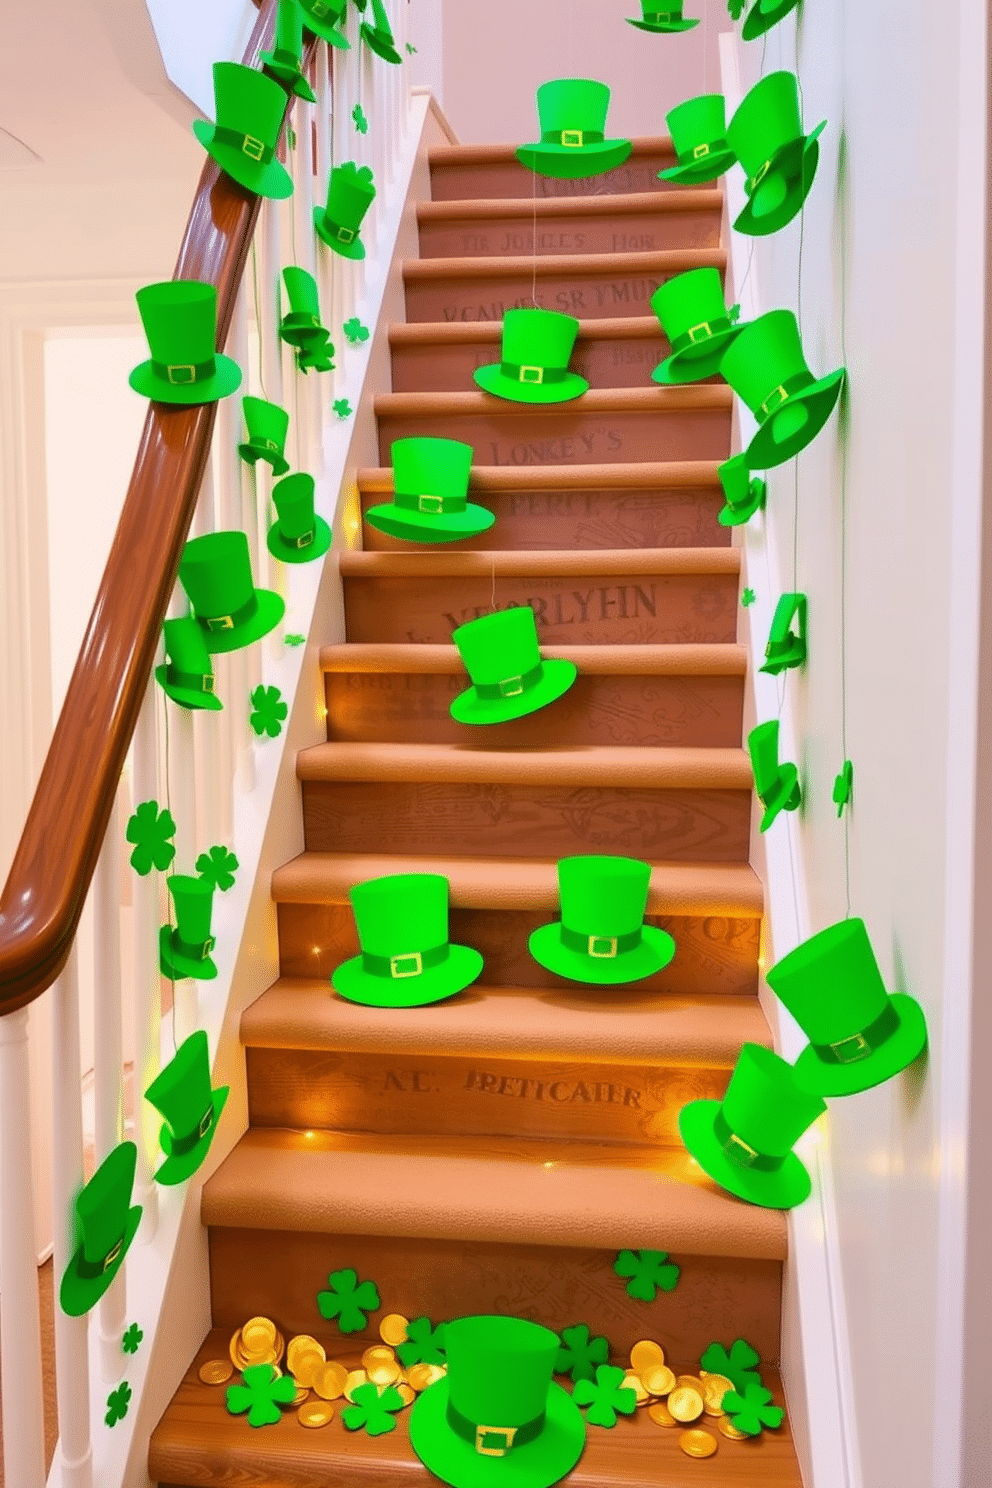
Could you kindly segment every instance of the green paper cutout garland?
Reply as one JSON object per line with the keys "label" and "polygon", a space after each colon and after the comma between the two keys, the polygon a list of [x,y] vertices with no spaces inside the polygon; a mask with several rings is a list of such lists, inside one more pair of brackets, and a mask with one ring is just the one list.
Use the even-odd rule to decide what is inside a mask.
{"label": "green paper cutout garland", "polygon": [[135,845],[130,857],[131,865],[140,876],[147,876],[153,867],[160,871],[167,869],[174,859],[176,850],[171,840],[176,833],[176,824],[168,809],[160,809],[157,800],[149,800],[139,804],[126,824],[126,841]]}

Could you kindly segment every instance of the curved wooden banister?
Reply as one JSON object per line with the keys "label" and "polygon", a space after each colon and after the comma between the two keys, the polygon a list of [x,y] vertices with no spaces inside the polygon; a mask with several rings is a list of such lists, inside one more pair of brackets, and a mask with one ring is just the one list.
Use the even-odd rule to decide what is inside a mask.
{"label": "curved wooden banister", "polygon": [[[217,404],[173,407],[153,401],[149,407],[124,505],[88,626],[0,902],[0,1015],[30,1003],[54,981],[67,959],[102,844],[120,776],[146,690],[164,618],[207,461]],[[227,175],[207,156],[173,276],[213,283],[218,291],[218,348],[224,347],[261,202]],[[263,0],[243,61],[251,66],[272,35],[276,0]],[[309,37],[306,68],[316,43]]]}

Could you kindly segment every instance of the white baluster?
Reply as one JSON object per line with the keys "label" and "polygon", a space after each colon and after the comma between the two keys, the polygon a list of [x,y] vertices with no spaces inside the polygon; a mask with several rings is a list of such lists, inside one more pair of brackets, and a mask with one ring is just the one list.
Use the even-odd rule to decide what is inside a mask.
{"label": "white baluster", "polygon": [[[153,1239],[158,1219],[158,1195],[152,1176],[158,1144],[158,1122],[151,1107],[143,1100],[143,1093],[160,1069],[161,980],[159,962],[160,891],[156,873],[142,877],[135,874],[133,885],[134,965],[134,1138],[138,1152],[133,1202],[142,1205],[143,1212],[137,1238],[141,1243]],[[133,742],[133,798],[135,805],[158,795],[158,770],[156,729],[157,685],[152,678],[139,715]]]}
{"label": "white baluster", "polygon": [[[200,850],[226,839],[221,831],[221,801],[225,793],[221,762],[228,757],[222,754],[224,712],[196,709],[192,717],[196,820],[196,844]],[[207,461],[191,528],[191,535],[199,535],[215,529],[213,455]],[[181,710],[170,702],[168,706],[174,715]],[[215,677],[215,689],[224,701],[219,684]],[[216,674],[216,658],[213,658],[213,668]]]}
{"label": "white baluster", "polygon": [[[278,332],[278,294],[281,269],[281,225],[279,203],[268,200],[263,207],[263,221],[256,237],[258,260],[258,331],[260,342],[261,373],[266,397],[274,403],[284,405],[281,343]],[[259,585],[271,589],[273,561],[268,551],[265,540],[270,518],[269,494],[272,482],[271,468],[261,462],[256,466],[256,524],[259,559]],[[292,460],[292,443],[295,432],[291,427],[287,440],[287,459]]]}
{"label": "white baluster", "polygon": [[[114,804],[94,878],[93,895],[94,927],[94,1025],[95,1159],[98,1166],[123,1137],[123,1047],[121,997],[122,990],[120,916],[120,841],[123,834],[119,795]],[[99,1304],[99,1331],[102,1374],[107,1381],[116,1381],[121,1373],[121,1341],[126,1315],[126,1270],[123,1266]]]}
{"label": "white baluster", "polygon": [[[260,647],[253,645],[231,654],[234,688],[241,687],[245,701],[242,724],[235,721],[235,735],[237,742],[237,780],[240,790],[251,793],[255,785],[254,735],[248,722],[248,695],[261,682],[262,672]],[[251,479],[251,468],[238,456],[237,445],[241,437],[238,423],[231,439],[227,456],[230,462],[229,480],[231,485],[232,525],[241,528],[247,534],[254,582],[259,585],[259,543],[254,484]],[[231,337],[234,356],[242,367],[248,367],[247,287],[243,280],[235,305]],[[226,458],[222,446],[219,457]],[[225,490],[225,483],[221,480],[220,489]]]}
{"label": "white baluster", "polygon": [[[329,54],[333,49],[325,43],[319,43],[316,52],[316,78],[314,90],[317,96],[316,112],[317,136],[316,173],[314,187],[315,202],[322,207],[326,201],[326,191],[331,169],[331,120],[332,98],[330,60]],[[331,337],[340,351],[338,343],[341,328],[334,304],[329,260],[331,256],[314,232],[313,236],[317,269],[317,278],[324,323],[331,330]],[[336,373],[331,373],[326,384],[328,390],[336,386]],[[340,366],[340,355],[337,360]]]}

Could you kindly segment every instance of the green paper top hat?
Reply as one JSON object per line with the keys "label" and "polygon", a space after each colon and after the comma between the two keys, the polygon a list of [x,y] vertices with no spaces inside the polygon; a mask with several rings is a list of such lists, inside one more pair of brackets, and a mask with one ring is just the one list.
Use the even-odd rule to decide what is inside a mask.
{"label": "green paper top hat", "polygon": [[78,1244],[61,1280],[59,1299],[63,1312],[72,1317],[82,1316],[104,1295],[120,1270],[141,1218],[142,1207],[130,1205],[138,1155],[134,1142],[126,1141],[113,1148],[75,1199],[75,1221]]}
{"label": "green paper top hat", "polygon": [[[792,592],[781,595],[776,606],[765,654],[766,660],[760,672],[776,675],[785,670],[800,666],[805,662],[807,654],[807,595]],[[794,621],[797,629],[792,629]]]}
{"label": "green paper top hat", "polygon": [[206,1031],[199,1029],[186,1039],[168,1065],[159,1073],[145,1092],[145,1097],[159,1112],[167,1123],[160,1131],[160,1143],[167,1157],[154,1175],[156,1181],[164,1185],[176,1185],[188,1179],[201,1165],[207,1154],[229,1093],[229,1086],[212,1089]]}
{"label": "green paper top hat", "polygon": [[766,469],[782,464],[808,446],[823,427],[838,400],[847,370],[842,367],[817,380],[806,366],[796,317],[790,310],[772,310],[745,325],[722,357],[719,372],[753,412],[759,426],[744,455],[750,469]]}
{"label": "green paper top hat", "polygon": [[271,494],[278,516],[277,522],[268,530],[267,545],[270,553],[281,562],[296,564],[311,562],[324,555],[331,545],[332,533],[326,521],[315,514],[314,503],[315,481],[308,473],[298,473],[286,477],[274,485]]}
{"label": "green paper top hat", "polygon": [[340,49],[350,49],[350,43],[339,31],[335,29],[344,16],[347,0],[300,0],[304,26],[319,38]]}
{"label": "green paper top hat", "polygon": [[559,79],[546,82],[538,87],[536,95],[541,137],[540,141],[522,145],[516,151],[517,158],[526,167],[538,174],[563,179],[573,179],[601,174],[623,163],[631,153],[632,142],[628,140],[606,140],[603,135],[611,93],[606,83],[587,79]]}
{"label": "green paper top hat", "polygon": [[700,184],[716,179],[734,163],[735,157],[726,140],[725,103],[723,94],[705,94],[687,100],[668,113],[666,120],[678,161],[677,166],[658,172],[658,178],[688,185]]}
{"label": "green paper top hat", "polygon": [[373,21],[371,25],[363,21],[361,27],[361,36],[374,52],[384,60],[394,64],[400,64],[402,59],[395,46],[394,38],[385,8],[382,0],[372,0]]}
{"label": "green paper top hat", "polygon": [[506,1484],[516,1488],[547,1488],[565,1475],[579,1460],[585,1444],[585,1424],[577,1404],[551,1377],[560,1345],[557,1335],[539,1324],[511,1317],[482,1316],[456,1319],[445,1325],[447,1374],[418,1396],[409,1419],[410,1439],[415,1453],[434,1475],[457,1488],[491,1488]]}
{"label": "green paper top hat", "polygon": [[727,127],[727,141],[745,171],[748,202],[733,227],[744,234],[755,236],[773,234],[796,216],[811,189],[818,162],[818,136],[827,125],[824,120],[808,135],[803,135],[799,107],[798,82],[795,74],[779,70],[761,79],[742,101]]}
{"label": "green paper top hat", "polygon": [[796,810],[802,799],[796,764],[778,761],[779,720],[775,719],[759,725],[750,731],[747,742],[754,776],[755,790],[765,809],[760,825],[760,832],[765,832],[782,810]]}
{"label": "green paper top hat", "polygon": [[297,0],[279,0],[276,21],[274,46],[272,50],[259,52],[259,60],[283,83],[291,86],[292,93],[311,102],[316,102],[316,96],[300,69],[302,49],[303,17]]}
{"label": "green paper top hat", "polygon": [[724,493],[725,505],[718,514],[718,522],[724,526],[736,526],[745,523],[756,511],[765,508],[767,485],[763,479],[751,478],[747,458],[741,453],[718,465],[717,471]]}
{"label": "green paper top hat", "polygon": [[448,943],[448,880],[440,874],[399,874],[380,877],[355,886],[349,892],[362,953],[339,966],[330,978],[336,991],[347,1000],[371,1006],[410,1007],[430,1004],[451,997],[475,981],[483,966],[483,957],[473,948]]}
{"label": "green paper top hat", "polygon": [[136,366],[129,375],[129,386],[144,397],[171,404],[195,405],[214,401],[235,391],[241,384],[241,372],[236,362],[216,352],[217,291],[214,285],[186,280],[174,280],[144,286],[135,297],[152,358]]}
{"label": "green paper top hat", "polygon": [[191,617],[166,619],[163,625],[163,631],[167,663],[156,667],[155,676],[158,683],[172,700],[186,708],[219,712],[224,705],[214,692],[214,676],[210,657],[199,624]]}
{"label": "green paper top hat", "polygon": [[654,381],[668,385],[695,382],[717,373],[724,352],[743,328],[736,324],[739,311],[737,304],[727,311],[719,269],[703,267],[679,274],[661,284],[651,297],[650,304],[662,325],[671,347],[671,354],[651,373]]}
{"label": "green paper top hat", "polygon": [[186,542],[179,568],[179,577],[204,636],[208,651],[214,653],[237,650],[264,636],[278,624],[285,611],[285,603],[275,592],[254,588],[248,541],[243,531],[222,531],[203,535]]}
{"label": "green paper top hat", "polygon": [[650,975],[668,965],[675,953],[675,941],[664,930],[643,924],[651,873],[650,864],[625,857],[592,855],[567,857],[558,863],[561,921],[539,927],[529,938],[530,953],[539,964],[563,976],[585,983],[607,985],[631,982]]}
{"label": "green paper top hat", "polygon": [[260,458],[270,464],[276,477],[289,470],[289,462],[283,457],[288,428],[289,416],[286,410],[277,404],[251,396],[245,396],[242,400],[242,407],[249,440],[238,445],[240,457],[254,466]]}
{"label": "green paper top hat", "polygon": [[167,878],[167,886],[172,900],[176,924],[174,929],[168,924],[161,927],[159,935],[160,969],[162,975],[172,981],[193,978],[197,980],[214,980],[218,970],[210,955],[216,943],[210,932],[214,885],[201,877],[173,875]]}
{"label": "green paper top hat", "polygon": [[819,1096],[842,1096],[866,1090],[885,1081],[909,1065],[927,1045],[927,1030],[922,1007],[905,993],[887,994],[863,919],[850,917],[810,937],[768,970],[765,979],[811,1041],[795,1063],[796,1082]]}
{"label": "green paper top hat", "polygon": [[501,362],[478,367],[473,374],[475,382],[486,392],[517,402],[549,404],[572,400],[587,391],[589,385],[586,379],[567,369],[580,323],[573,317],[551,310],[522,308],[507,310],[503,315]]}
{"label": "green paper top hat", "polygon": [[364,259],[366,250],[358,234],[360,226],[376,195],[371,167],[358,167],[355,162],[346,162],[332,170],[328,184],[327,202],[325,208],[315,207],[313,215],[316,231],[323,242],[341,255],[353,260]]}
{"label": "green paper top hat", "polygon": [[542,660],[539,647],[534,612],[530,606],[520,606],[480,617],[455,629],[452,635],[473,685],[454,699],[450,706],[451,715],[457,722],[481,725],[499,723],[529,715],[559,698],[572,686],[578,671],[574,663],[565,659]]}
{"label": "green paper top hat", "polygon": [[293,191],[292,180],[284,165],[274,156],[286,109],[287,95],[276,81],[255,70],[234,62],[217,62],[213,65],[216,123],[196,119],[192,127],[197,138],[224,171],[247,190],[264,197],[278,199],[289,197]]}
{"label": "green paper top hat", "polygon": [[682,1108],[678,1125],[684,1144],[709,1177],[738,1197],[766,1207],[790,1208],[806,1200],[812,1188],[809,1173],[792,1150],[794,1143],[826,1109],[823,1100],[799,1087],[792,1067],[771,1050],[752,1043],[744,1043],[723,1100],[698,1100]]}
{"label": "green paper top hat", "polygon": [[657,33],[668,33],[686,31],[698,25],[699,19],[685,19],[682,14],[683,8],[682,0],[660,0],[664,8],[659,8],[659,0],[641,0],[642,10],[642,19],[627,18],[629,24],[646,31]]}
{"label": "green paper top hat", "polygon": [[470,537],[489,529],[495,522],[495,514],[466,500],[473,454],[472,446],[456,440],[426,437],[398,439],[391,444],[391,455],[394,477],[393,503],[373,507],[366,511],[365,518],[374,528],[400,538],[421,543],[444,543]]}
{"label": "green paper top hat", "polygon": [[745,19],[741,34],[743,39],[752,40],[764,34],[781,20],[795,8],[800,0],[757,0]]}
{"label": "green paper top hat", "polygon": [[296,266],[289,266],[283,270],[283,279],[291,308],[280,322],[280,337],[289,344],[308,349],[317,342],[324,344],[329,338],[329,332],[321,325],[318,286],[313,275],[306,270]]}

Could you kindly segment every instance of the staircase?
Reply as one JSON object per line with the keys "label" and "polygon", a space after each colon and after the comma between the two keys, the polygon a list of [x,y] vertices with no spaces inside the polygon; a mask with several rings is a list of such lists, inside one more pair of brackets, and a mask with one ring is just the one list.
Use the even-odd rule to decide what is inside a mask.
{"label": "staircase", "polygon": [[[364,551],[341,556],[348,643],[323,649],[328,742],[299,756],[306,851],[274,874],[282,976],[243,1016],[251,1127],[204,1189],[214,1325],[151,1439],[150,1476],[163,1487],[356,1488],[428,1478],[410,1450],[405,1418],[385,1437],[301,1428],[292,1408],[278,1425],[253,1431],[196,1372],[252,1313],[272,1317],[284,1334],[314,1333],[336,1359],[357,1360],[386,1312],[441,1318],[494,1311],[533,1318],[557,1330],[579,1321],[608,1337],[620,1364],[639,1338],[659,1339],[674,1370],[694,1371],[707,1344],[743,1336],[756,1347],[777,1400],[785,1218],[736,1201],[703,1178],[678,1141],[677,1111],[689,1099],[721,1095],[742,1041],[771,1042],[756,996],[762,887],[748,863],[752,776],[741,739],[745,652],[737,643],[739,554],[715,519],[722,502],[715,464],[730,452],[731,393],[720,383],[662,390],[648,376],[667,348],[647,301],[663,277],[700,263],[723,267],[720,190],[668,190],[655,174],[674,159],[668,140],[639,141],[625,166],[593,181],[534,180],[506,147],[450,148],[431,157],[433,201],[419,205],[421,260],[404,265],[408,322],[391,328],[394,391],[376,399],[381,466],[358,473],[363,508],[390,491],[390,441],[407,434],[454,436],[475,446],[472,491],[498,518],[482,540],[415,550],[366,527]],[[443,872],[451,880],[451,940],[478,947],[486,959],[481,981],[449,1003],[405,1011],[365,1009],[333,997],[327,978],[358,946],[346,893],[357,880],[399,871]],[[612,990],[568,985],[528,957],[528,933],[557,914],[555,859],[583,851],[626,854],[654,862],[648,918],[675,936],[676,959],[651,980]],[[447,705],[466,682],[449,633],[461,621],[513,603],[533,604],[545,653],[578,662],[576,686],[551,708],[502,727],[474,731],[451,720]],[[612,1431],[589,1427],[586,1453],[569,1480],[586,1487],[673,1488],[703,1475],[711,1485],[801,1488],[789,1424],[752,1442],[725,1441],[703,1468],[679,1452],[678,1437],[639,1412]],[[572,312],[583,322],[573,363],[593,384],[581,401],[545,408],[503,403],[474,390],[472,368],[498,358],[502,311],[532,295],[539,304]],[[330,1271],[348,1266],[377,1283],[383,1304],[363,1335],[345,1338],[319,1317],[315,1300]],[[611,1265],[620,1247],[666,1249],[682,1268],[678,1287],[649,1304],[628,1297]]]}

